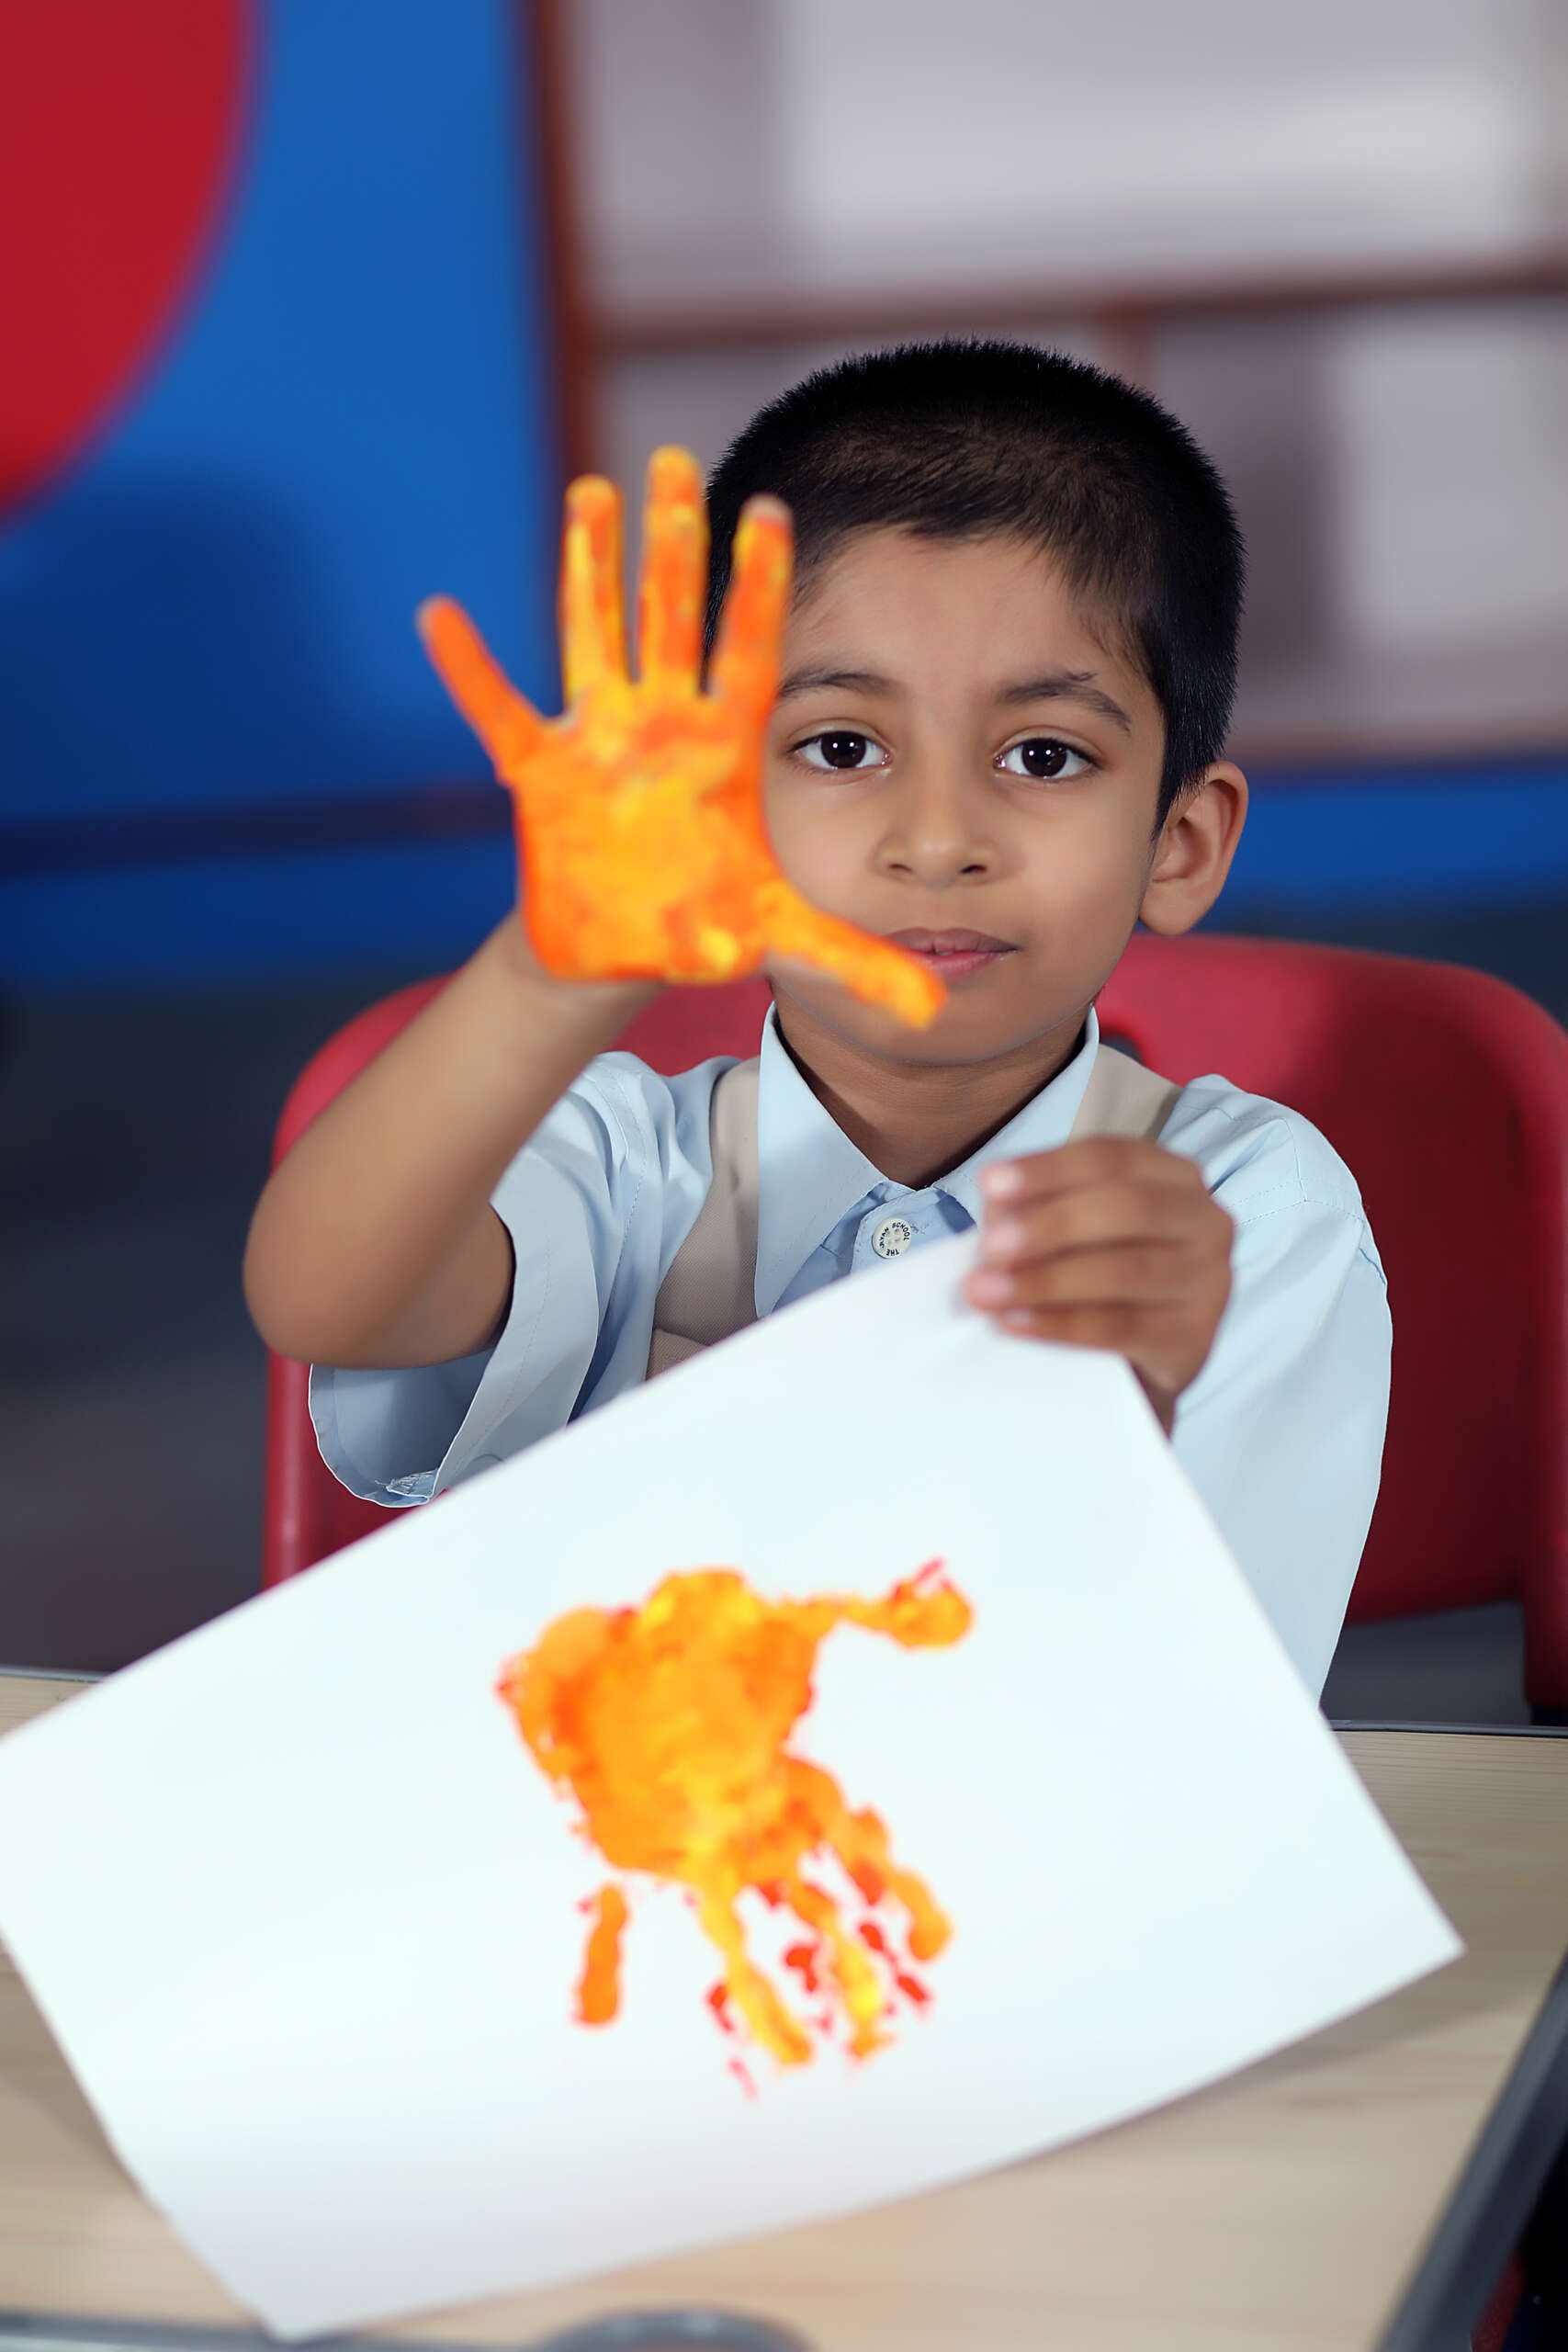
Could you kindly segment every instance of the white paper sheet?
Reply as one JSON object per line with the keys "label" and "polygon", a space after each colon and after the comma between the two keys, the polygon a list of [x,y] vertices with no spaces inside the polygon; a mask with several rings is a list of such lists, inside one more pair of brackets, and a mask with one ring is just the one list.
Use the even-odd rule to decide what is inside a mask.
{"label": "white paper sheet", "polygon": [[[222,2282],[281,2335],[338,2329],[604,2268],[906,2194],[1098,2129],[1235,2069],[1445,1962],[1460,1949],[1303,1688],[1119,1359],[1002,1338],[957,1297],[969,1239],[832,1287],[178,1643],[7,1740],[0,1753],[0,1928],[126,2165]],[[818,1650],[815,1702],[791,1742],[887,1822],[895,1849],[952,1916],[953,1942],[922,1971],[933,1999],[867,2061],[829,2048],[791,2071],[753,2053],[749,2098],[705,2001],[716,1957],[676,1889],[645,1881],[633,1894],[620,2017],[593,2030],[572,2019],[587,1897],[607,1876],[492,1691],[498,1668],[569,1607],[639,1605],[667,1571],[731,1565],[766,1597],[882,1593],[937,1554],[975,1609],[973,1630],[954,1647],[918,1651],[842,1626]],[[777,1953],[776,1922],[750,1897],[759,1958]]]}

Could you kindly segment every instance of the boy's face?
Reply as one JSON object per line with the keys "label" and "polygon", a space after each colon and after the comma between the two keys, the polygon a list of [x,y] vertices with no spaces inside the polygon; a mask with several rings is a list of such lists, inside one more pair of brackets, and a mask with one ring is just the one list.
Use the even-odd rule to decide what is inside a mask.
{"label": "boy's face", "polygon": [[815,904],[879,935],[917,934],[908,945],[962,946],[962,933],[985,943],[975,952],[931,956],[950,994],[932,1028],[918,1034],[795,967],[775,984],[793,1042],[811,1027],[903,1064],[966,1065],[1021,1052],[1066,1026],[1071,1036],[1131,937],[1160,849],[1152,840],[1164,750],[1164,715],[1145,679],[1088,633],[1049,558],[1001,537],[943,544],[884,528],[851,539],[797,598],[784,634],[780,695],[768,734],[766,810],[783,869]]}

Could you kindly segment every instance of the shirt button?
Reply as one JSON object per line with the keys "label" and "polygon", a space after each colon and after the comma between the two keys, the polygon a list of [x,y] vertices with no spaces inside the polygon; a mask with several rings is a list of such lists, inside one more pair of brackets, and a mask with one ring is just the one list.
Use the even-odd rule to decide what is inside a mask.
{"label": "shirt button", "polygon": [[913,1228],[908,1221],[900,1217],[888,1217],[877,1227],[872,1237],[872,1246],[876,1254],[886,1259],[896,1258],[905,1250],[913,1238]]}

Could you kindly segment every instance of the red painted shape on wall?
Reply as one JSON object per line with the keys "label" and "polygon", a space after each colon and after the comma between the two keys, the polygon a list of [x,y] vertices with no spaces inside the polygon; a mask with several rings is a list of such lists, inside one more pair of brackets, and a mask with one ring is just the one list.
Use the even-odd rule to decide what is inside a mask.
{"label": "red painted shape on wall", "polygon": [[247,0],[0,0],[0,331],[6,356],[0,371],[0,514],[60,472],[109,414],[154,352],[212,239],[239,146],[252,44]]}

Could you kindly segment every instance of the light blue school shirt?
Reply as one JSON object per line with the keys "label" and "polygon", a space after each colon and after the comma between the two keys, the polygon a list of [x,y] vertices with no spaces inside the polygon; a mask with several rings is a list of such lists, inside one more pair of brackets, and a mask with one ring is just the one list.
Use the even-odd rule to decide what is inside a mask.
{"label": "light blue school shirt", "polygon": [[[1388,1402],[1391,1329],[1382,1269],[1352,1175],[1304,1116],[1210,1074],[1182,1088],[1159,1140],[1197,1163],[1212,1195],[1233,1216],[1232,1289],[1207,1364],[1179,1401],[1171,1443],[1304,1679],[1321,1692],[1376,1500]],[[591,1063],[509,1167],[491,1197],[513,1242],[517,1272],[504,1330],[490,1351],[406,1371],[310,1368],[310,1404],[322,1458],[351,1492],[390,1507],[424,1502],[639,1384],[646,1373],[656,1295],[711,1185],[710,1107],[713,1087],[735,1057],[717,1057],[671,1079],[618,1052]],[[987,1144],[953,1172],[918,1190],[887,1181],[837,1125],[794,1066],[769,1012],[760,1048],[757,1307],[760,1316],[978,1224],[981,1170],[991,1162],[1050,1149],[1066,1141],[1100,1046],[1092,1008],[1077,1054]]]}

